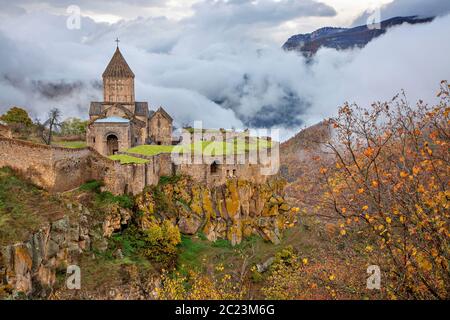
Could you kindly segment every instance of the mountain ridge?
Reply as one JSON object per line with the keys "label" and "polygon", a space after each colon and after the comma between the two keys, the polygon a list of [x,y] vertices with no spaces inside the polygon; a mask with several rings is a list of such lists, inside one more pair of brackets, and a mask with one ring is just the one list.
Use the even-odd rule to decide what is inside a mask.
{"label": "mountain ridge", "polygon": [[432,22],[435,17],[429,17],[409,16],[407,17],[396,17],[385,20],[380,23],[380,28],[371,28],[367,25],[348,28],[329,27],[325,27],[318,29],[313,32],[304,34],[299,34],[292,36],[283,44],[282,48],[287,51],[296,51],[300,52],[307,57],[312,57],[319,49],[324,47],[339,50],[343,50],[357,47],[362,48],[374,39],[386,33],[390,28],[407,23],[412,25]]}

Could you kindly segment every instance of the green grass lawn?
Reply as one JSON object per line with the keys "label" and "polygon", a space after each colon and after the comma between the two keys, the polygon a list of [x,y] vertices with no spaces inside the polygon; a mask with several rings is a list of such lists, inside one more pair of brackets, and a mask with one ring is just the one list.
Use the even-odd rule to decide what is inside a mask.
{"label": "green grass lawn", "polygon": [[163,145],[141,145],[127,150],[127,153],[131,153],[143,155],[148,156],[152,156],[157,155],[163,153],[171,153],[174,147],[175,146]]}
{"label": "green grass lawn", "polygon": [[57,141],[59,142],[55,142],[54,145],[67,148],[76,149],[88,147],[85,141]]}
{"label": "green grass lawn", "polygon": [[[141,145],[127,150],[127,153],[143,155],[148,156],[152,156],[164,153],[170,153],[175,152],[180,154],[188,152],[189,153],[194,152],[197,154],[202,153],[208,156],[218,156],[231,154],[233,150],[233,142],[211,141],[202,141],[189,144],[184,144],[175,146],[153,145]],[[238,155],[251,150],[256,150],[259,148],[267,148],[270,146],[270,142],[262,139],[258,139],[250,142],[249,144],[239,143],[235,140],[234,149]]]}
{"label": "green grass lawn", "polygon": [[122,165],[123,164],[144,164],[149,162],[148,160],[127,155],[119,154],[121,155],[115,155],[109,156],[110,159],[116,161],[120,161]]}

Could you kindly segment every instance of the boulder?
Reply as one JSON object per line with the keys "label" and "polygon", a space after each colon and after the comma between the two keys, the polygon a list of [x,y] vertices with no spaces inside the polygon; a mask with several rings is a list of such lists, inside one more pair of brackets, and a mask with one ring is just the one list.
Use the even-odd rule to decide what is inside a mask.
{"label": "boulder", "polygon": [[194,214],[193,214],[188,217],[183,216],[179,219],[178,224],[179,229],[181,233],[185,234],[190,235],[196,234],[202,224],[202,219],[196,215]]}

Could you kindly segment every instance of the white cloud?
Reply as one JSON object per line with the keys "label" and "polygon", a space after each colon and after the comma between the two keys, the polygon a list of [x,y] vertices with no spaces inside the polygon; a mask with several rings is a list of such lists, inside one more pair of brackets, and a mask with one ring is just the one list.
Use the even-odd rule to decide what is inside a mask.
{"label": "white cloud", "polygon": [[[448,14],[450,11],[450,0],[395,0],[379,7],[381,12],[381,20],[386,20],[390,18],[401,16],[420,16],[427,17],[442,16]],[[368,17],[373,13],[370,9],[361,15],[352,23],[355,25],[362,25],[366,23]]]}
{"label": "white cloud", "polygon": [[[201,11],[188,20],[176,21],[165,18],[139,18],[110,25],[83,18],[81,30],[72,31],[65,28],[65,17],[39,11],[3,18],[0,22],[0,113],[15,103],[33,110],[34,116],[43,116],[51,107],[60,107],[66,116],[87,116],[90,100],[101,100],[100,77],[113,52],[117,35],[122,39],[121,50],[136,75],[136,97],[142,101],[148,101],[153,109],[163,105],[181,125],[194,120],[204,120],[206,126],[212,127],[273,126],[282,127],[285,134],[293,134],[303,123],[311,124],[333,114],[345,100],[368,105],[371,101],[389,99],[404,87],[412,100],[420,98],[431,101],[440,80],[450,78],[449,43],[443,42],[450,27],[450,17],[443,17],[428,25],[400,26],[369,44],[365,49],[343,52],[320,50],[313,64],[307,64],[299,54],[282,52],[278,44],[255,35],[259,22],[228,26],[226,17],[220,23],[224,28],[213,27],[214,20],[204,20]],[[281,23],[276,13],[271,19],[275,25]],[[248,15],[248,8],[241,13],[242,17]]]}

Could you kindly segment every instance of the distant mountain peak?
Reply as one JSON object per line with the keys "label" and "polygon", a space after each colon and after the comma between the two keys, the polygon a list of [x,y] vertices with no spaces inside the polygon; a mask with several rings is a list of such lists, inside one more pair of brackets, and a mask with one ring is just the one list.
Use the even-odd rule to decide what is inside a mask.
{"label": "distant mountain peak", "polygon": [[289,38],[283,46],[283,49],[287,51],[298,51],[309,57],[313,56],[320,48],[324,47],[339,50],[343,50],[357,47],[361,48],[367,45],[369,42],[387,32],[389,28],[406,23],[411,24],[419,24],[431,22],[435,17],[408,16],[410,17],[396,17],[380,22],[380,28],[371,28],[366,25],[349,28],[323,27],[311,33],[295,35]]}

